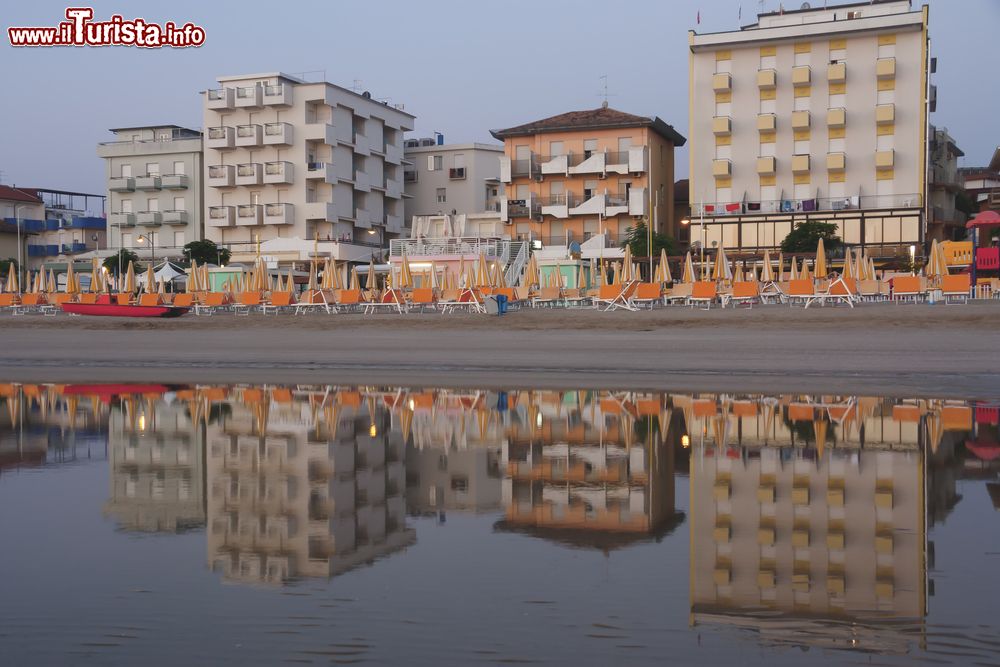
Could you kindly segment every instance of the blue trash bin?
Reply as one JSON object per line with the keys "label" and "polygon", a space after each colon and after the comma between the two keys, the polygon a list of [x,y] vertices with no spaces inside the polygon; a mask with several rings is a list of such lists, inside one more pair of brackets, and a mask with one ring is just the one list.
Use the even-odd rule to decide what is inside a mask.
{"label": "blue trash bin", "polygon": [[498,315],[502,315],[507,313],[507,296],[500,294],[495,296],[497,301],[497,305]]}

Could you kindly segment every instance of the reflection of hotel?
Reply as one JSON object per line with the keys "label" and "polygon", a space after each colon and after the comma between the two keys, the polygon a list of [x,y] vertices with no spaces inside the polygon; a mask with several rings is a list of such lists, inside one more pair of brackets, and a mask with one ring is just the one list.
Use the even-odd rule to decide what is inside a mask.
{"label": "reflection of hotel", "polygon": [[200,426],[194,423],[187,404],[179,401],[166,403],[157,396],[151,398],[129,397],[121,400],[111,412],[109,422],[110,477],[111,485],[110,497],[104,508],[105,513],[113,516],[123,529],[135,531],[164,532],[180,532],[205,525],[203,441]]}
{"label": "reflection of hotel", "polygon": [[229,413],[208,427],[208,554],[213,567],[231,579],[278,582],[301,576],[332,576],[414,543],[415,533],[405,526],[403,443],[398,434],[387,431],[388,421],[384,408],[363,404],[359,392],[347,390],[325,398],[293,401],[291,390],[248,388],[234,391],[233,401],[224,401]]}
{"label": "reflection of hotel", "polygon": [[691,464],[691,601],[694,623],[721,623],[756,629],[768,640],[897,652],[906,650],[908,638],[900,632],[829,623],[790,625],[772,613],[792,614],[801,621],[838,619],[872,623],[882,620],[920,620],[926,613],[925,519],[923,433],[929,409],[926,404],[877,400],[799,397],[769,404],[760,400],[732,401],[712,399],[692,399],[686,415],[693,448]]}
{"label": "reflection of hotel", "polygon": [[541,392],[511,407],[509,433],[502,452],[506,475],[503,484],[505,519],[497,525],[499,529],[524,532],[572,544],[610,549],[654,535],[672,526],[678,517],[674,511],[673,454],[669,440],[659,437],[658,423],[667,433],[670,419],[661,395],[649,395],[579,392]]}

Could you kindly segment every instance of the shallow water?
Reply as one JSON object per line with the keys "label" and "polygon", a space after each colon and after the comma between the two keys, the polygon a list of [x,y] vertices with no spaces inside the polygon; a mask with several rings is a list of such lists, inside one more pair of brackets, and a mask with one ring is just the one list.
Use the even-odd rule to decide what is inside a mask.
{"label": "shallow water", "polygon": [[160,664],[523,663],[728,663],[999,664],[998,523],[1000,454],[996,404],[854,396],[782,396],[519,390],[506,392],[396,387],[297,386],[33,385],[0,385],[0,566],[0,654],[4,664]]}

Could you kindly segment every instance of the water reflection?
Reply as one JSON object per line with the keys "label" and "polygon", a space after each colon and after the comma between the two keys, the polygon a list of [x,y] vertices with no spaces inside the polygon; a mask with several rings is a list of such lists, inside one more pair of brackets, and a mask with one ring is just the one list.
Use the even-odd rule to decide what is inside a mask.
{"label": "water reflection", "polygon": [[[400,553],[418,541],[415,517],[430,516],[445,524],[449,513],[489,514],[494,532],[523,534],[572,547],[609,552],[664,538],[690,540],[690,621],[694,626],[752,631],[765,643],[851,648],[899,654],[925,642],[935,551],[927,530],[944,521],[961,501],[957,481],[980,478],[995,506],[1000,506],[998,412],[993,404],[854,396],[781,396],[593,391],[491,391],[323,385],[272,386],[60,385],[0,384],[0,475],[29,466],[103,458],[106,450],[111,482],[103,513],[122,531],[172,533],[204,529],[207,564],[222,580],[256,584],[291,584],[306,578],[328,578]],[[689,497],[678,497],[674,483],[688,475]],[[686,520],[689,531],[674,530]]]}

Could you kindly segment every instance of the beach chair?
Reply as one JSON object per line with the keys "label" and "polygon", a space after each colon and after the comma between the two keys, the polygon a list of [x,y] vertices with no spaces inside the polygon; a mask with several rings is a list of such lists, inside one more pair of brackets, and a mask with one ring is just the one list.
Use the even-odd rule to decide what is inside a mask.
{"label": "beach chair", "polygon": [[426,307],[434,310],[438,310],[437,298],[432,288],[414,288],[410,296],[410,306],[419,307],[421,314]]}
{"label": "beach chair", "polygon": [[830,283],[824,293],[820,294],[819,299],[822,305],[826,306],[826,301],[839,301],[845,303],[852,308],[854,307],[854,302],[859,299],[859,289],[856,279],[849,277],[839,277]]}
{"label": "beach chair", "polygon": [[866,301],[879,301],[884,299],[880,289],[880,281],[873,279],[866,279],[858,282],[858,293],[859,299]]}
{"label": "beach chair", "polygon": [[359,310],[368,300],[365,296],[365,292],[359,289],[341,289],[337,295],[337,299],[334,304],[330,304],[332,309],[337,313],[341,307],[351,310]]}
{"label": "beach chair", "polygon": [[604,311],[609,311],[616,310],[620,308],[633,311],[639,310],[633,301],[640,282],[636,281],[631,281],[623,287],[619,293],[606,307]]}
{"label": "beach chair", "polygon": [[941,288],[942,297],[944,298],[945,304],[958,303],[952,300],[961,299],[961,303],[968,303],[969,294],[971,289],[971,280],[969,274],[958,274],[954,275],[947,275],[942,277]]}
{"label": "beach chair", "polygon": [[561,289],[557,287],[542,287],[534,298],[532,303],[534,307],[539,307],[546,306],[553,307],[558,304],[561,298]]}
{"label": "beach chair", "polygon": [[162,301],[161,296],[157,293],[145,293],[140,296],[139,303],[140,306],[158,306],[162,305]]}
{"label": "beach chair", "polygon": [[[336,310],[336,306],[332,306],[325,292],[321,290],[307,290],[301,294],[299,298],[294,301],[294,313],[296,315],[313,310],[322,309],[329,314],[332,310]],[[335,291],[334,296],[339,299],[340,297]],[[354,291],[359,292],[359,290]]]}
{"label": "beach chair", "polygon": [[514,287],[513,289],[515,297],[515,302],[520,306],[525,303],[530,303],[531,297],[531,291],[529,287],[525,286]]}
{"label": "beach chair", "polygon": [[687,302],[692,308],[697,304],[704,304],[705,310],[709,310],[712,304],[716,299],[718,295],[716,282],[712,281],[698,281],[693,284],[691,296],[688,297]]}
{"label": "beach chair", "polygon": [[25,314],[29,312],[43,312],[42,308],[48,304],[47,294],[41,292],[37,293],[26,293],[22,295],[20,305],[14,310],[14,314]]}
{"label": "beach chair", "polygon": [[129,293],[119,293],[114,296],[115,302],[118,305],[132,305],[134,302],[134,298],[133,294]]}
{"label": "beach chair", "polygon": [[624,285],[618,284],[616,285],[602,285],[598,288],[598,292],[597,296],[593,298],[593,306],[597,308],[609,306],[622,292]]}
{"label": "beach chair", "polygon": [[915,304],[924,297],[926,297],[926,280],[920,276],[897,276],[893,279],[892,288],[893,292],[892,296],[895,303],[912,300]]}
{"label": "beach chair", "polygon": [[568,308],[578,308],[588,306],[591,300],[589,296],[585,294],[583,290],[579,288],[564,288],[561,294],[561,300],[564,306]]}
{"label": "beach chair", "polygon": [[444,289],[438,301],[438,305],[442,313],[450,312],[456,308],[465,306],[460,300],[461,294],[461,290],[457,289]]}
{"label": "beach chair", "polygon": [[375,301],[370,301],[364,304],[364,310],[365,314],[372,314],[382,309],[396,310],[400,315],[408,310],[408,302],[404,293],[399,289],[391,288],[385,290],[381,295],[379,299]]}
{"label": "beach chair", "polygon": [[172,305],[176,307],[185,308],[191,308],[194,304],[194,294],[190,293],[179,293],[174,296]]}
{"label": "beach chair", "polygon": [[760,302],[760,296],[759,283],[755,281],[737,281],[733,283],[732,293],[728,297],[727,301],[735,306],[745,304],[752,309],[752,304]]}
{"label": "beach chair", "polygon": [[0,293],[0,309],[10,309],[13,313],[19,307],[20,303],[19,295],[14,293]]}
{"label": "beach chair", "polygon": [[259,291],[249,291],[239,293],[234,309],[235,314],[240,315],[248,315],[254,310],[261,308],[263,301],[263,294]]}
{"label": "beach chair", "polygon": [[271,292],[269,300],[261,305],[261,312],[266,315],[269,310],[276,314],[281,311],[292,308],[295,304],[294,294],[290,291],[277,291]]}
{"label": "beach chair", "polygon": [[86,292],[79,295],[79,303],[84,304],[89,304],[91,305],[96,304],[99,296],[97,293]]}
{"label": "beach chair", "polygon": [[677,304],[686,305],[688,300],[692,293],[693,283],[676,283],[663,295],[663,300],[666,305]]}
{"label": "beach chair", "polygon": [[801,302],[804,306],[808,307],[809,303],[817,296],[814,284],[811,279],[798,279],[789,281],[786,297],[789,303]]}
{"label": "beach chair", "polygon": [[196,315],[212,315],[218,310],[228,308],[231,303],[231,298],[229,294],[225,292],[207,292],[201,294],[201,298],[195,305],[195,311]]}
{"label": "beach chair", "polygon": [[655,305],[662,302],[662,289],[660,283],[639,283],[631,302],[638,308],[646,304],[652,310]]}

